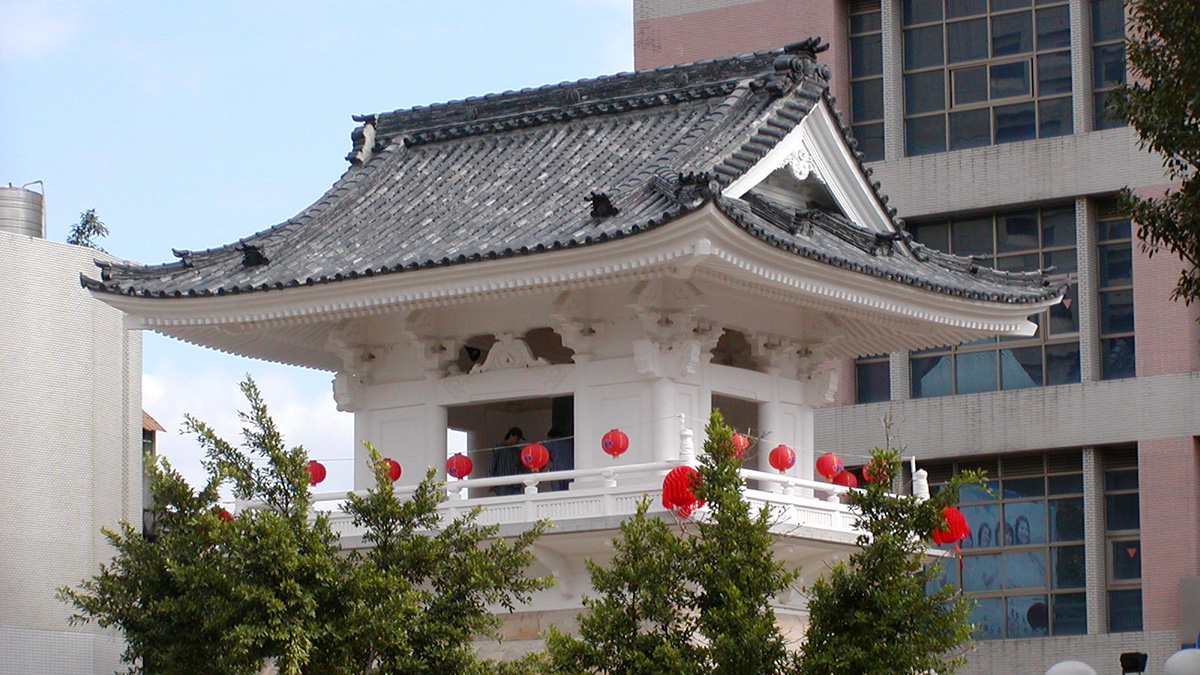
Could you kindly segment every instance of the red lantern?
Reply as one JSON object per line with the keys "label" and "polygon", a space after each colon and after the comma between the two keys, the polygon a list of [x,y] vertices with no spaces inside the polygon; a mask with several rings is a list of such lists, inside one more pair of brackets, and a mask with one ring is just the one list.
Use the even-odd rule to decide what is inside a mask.
{"label": "red lantern", "polygon": [[307,470],[310,475],[309,480],[310,486],[319,484],[326,478],[327,472],[325,467],[319,462],[315,460],[310,460],[307,465]]}
{"label": "red lantern", "polygon": [[603,436],[601,444],[603,451],[615,458],[625,452],[629,446],[629,440],[626,434],[616,429],[612,429]]}
{"label": "red lantern", "polygon": [[890,467],[887,462],[872,459],[862,470],[863,479],[869,482],[883,482],[889,480]]}
{"label": "red lantern", "polygon": [[782,473],[793,467],[796,460],[796,452],[786,445],[778,445],[769,454],[769,462],[771,466]]}
{"label": "red lantern", "polygon": [[469,475],[473,469],[473,463],[471,459],[462,453],[457,453],[449,458],[446,463],[446,474],[454,478],[463,478]]}
{"label": "red lantern", "polygon": [[523,465],[532,471],[537,472],[546,465],[549,460],[549,454],[546,447],[538,443],[532,443],[521,449],[520,459]]}
{"label": "red lantern", "polygon": [[960,541],[971,534],[969,526],[963,513],[957,508],[946,506],[942,513],[947,529],[943,530],[935,528],[930,535],[935,545],[951,544]]}
{"label": "red lantern", "polygon": [[664,507],[675,512],[681,517],[685,518],[691,514],[694,510],[703,506],[705,502],[697,498],[694,492],[694,488],[701,480],[701,476],[697,470],[687,465],[681,465],[672,469],[663,480],[663,503]]}
{"label": "red lantern", "polygon": [[826,453],[816,460],[816,468],[818,473],[828,479],[842,471],[844,467],[841,460],[835,455],[831,453]]}
{"label": "red lantern", "polygon": [[221,521],[230,522],[234,521],[234,516],[224,509],[221,509],[217,516]]}
{"label": "red lantern", "polygon": [[843,486],[849,488],[856,488],[858,484],[857,479],[854,474],[848,471],[842,470],[836,474],[830,479],[833,484]]}
{"label": "red lantern", "polygon": [[390,458],[385,458],[379,462],[386,468],[388,478],[393,482],[397,481],[400,477],[402,472],[399,463]]}
{"label": "red lantern", "polygon": [[735,449],[734,456],[740,458],[744,456],[745,452],[749,447],[751,443],[750,439],[744,435],[739,433],[735,433],[730,437]]}

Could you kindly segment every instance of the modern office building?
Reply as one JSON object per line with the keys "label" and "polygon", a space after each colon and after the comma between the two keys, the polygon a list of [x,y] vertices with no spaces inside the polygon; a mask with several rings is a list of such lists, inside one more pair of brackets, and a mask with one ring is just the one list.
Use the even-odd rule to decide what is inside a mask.
{"label": "modern office building", "polygon": [[980,265],[1013,270],[1051,269],[1072,286],[1064,303],[1037,317],[1040,328],[1034,337],[989,339],[916,352],[895,352],[841,364],[847,381],[836,406],[816,413],[816,449],[852,455],[885,442],[882,418],[890,418],[890,435],[938,479],[961,467],[987,468],[995,494],[964,494],[964,508],[975,531],[960,572],[951,566],[945,578],[977,597],[977,640],[967,673],[1040,672],[1065,659],[1083,660],[1100,672],[1117,672],[1121,652],[1148,652],[1151,673],[1174,651],[1196,641],[1200,559],[1200,480],[1195,437],[1200,431],[1200,395],[1197,307],[1170,300],[1181,263],[1170,254],[1148,255],[1114,207],[1114,194],[1125,185],[1146,196],[1166,189],[1160,159],[1139,151],[1134,131],[1104,117],[1104,99],[1126,76],[1121,44],[1125,21],[1121,0],[635,0],[636,65],[639,69],[765,49],[818,35],[833,46],[825,55],[843,122],[851,127],[866,161],[916,240],[936,249],[978,257]]}

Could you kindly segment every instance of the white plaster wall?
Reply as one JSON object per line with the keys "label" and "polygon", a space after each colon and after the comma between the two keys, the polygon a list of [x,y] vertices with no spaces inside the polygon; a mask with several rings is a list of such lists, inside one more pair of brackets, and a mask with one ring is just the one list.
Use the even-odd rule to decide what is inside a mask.
{"label": "white plaster wall", "polygon": [[0,673],[111,673],[118,667],[119,645],[95,626],[68,627],[70,608],[55,598],[55,588],[80,582],[113,555],[99,529],[117,526],[120,519],[141,523],[140,335],[123,329],[121,313],[93,299],[78,283],[79,272],[94,272],[93,259],[109,257],[90,249],[0,232],[0,313],[5,327],[0,336],[0,462],[6,468],[0,503],[7,522],[0,532],[0,646]]}

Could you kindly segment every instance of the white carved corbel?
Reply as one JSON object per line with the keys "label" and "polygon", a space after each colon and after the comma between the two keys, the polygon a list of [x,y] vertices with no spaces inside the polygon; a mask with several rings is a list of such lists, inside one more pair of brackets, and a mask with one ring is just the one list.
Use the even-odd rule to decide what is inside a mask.
{"label": "white carved corbel", "polygon": [[604,322],[586,318],[581,296],[578,291],[565,291],[558,296],[552,305],[550,314],[554,329],[562,339],[563,345],[574,352],[573,359],[574,363],[583,363],[591,360],[595,345],[595,338]]}
{"label": "white carved corbel", "polygon": [[405,319],[403,334],[414,347],[415,358],[426,379],[439,379],[449,374],[456,374],[461,372],[456,364],[460,345],[458,340],[436,335],[432,319],[428,311],[418,310],[409,314]]}
{"label": "white carved corbel", "polygon": [[364,387],[357,377],[344,372],[336,374],[332,382],[332,390],[337,410],[344,412],[355,412],[361,409],[364,402]]}
{"label": "white carved corbel", "polygon": [[364,321],[358,318],[340,322],[327,336],[325,348],[338,356],[341,361],[341,366],[333,382],[333,392],[340,411],[353,411],[358,409],[362,401],[362,389],[373,382],[372,374],[388,351],[388,347],[365,344],[366,330]]}
{"label": "white carved corbel", "polygon": [[647,335],[663,341],[671,341],[691,338],[697,327],[696,319],[707,306],[707,298],[692,282],[680,279],[662,279],[639,282],[631,292],[629,305],[641,323],[643,330]]}
{"label": "white carved corbel", "polygon": [[702,349],[699,340],[689,340],[670,343],[664,343],[649,339],[634,340],[634,359],[638,372],[673,379],[679,379],[696,373],[701,360]]}
{"label": "white carved corbel", "polygon": [[496,336],[496,342],[492,345],[484,362],[475,365],[470,372],[474,374],[500,370],[549,365],[545,359],[534,357],[529,346],[523,338],[517,337],[511,333],[501,333]]}

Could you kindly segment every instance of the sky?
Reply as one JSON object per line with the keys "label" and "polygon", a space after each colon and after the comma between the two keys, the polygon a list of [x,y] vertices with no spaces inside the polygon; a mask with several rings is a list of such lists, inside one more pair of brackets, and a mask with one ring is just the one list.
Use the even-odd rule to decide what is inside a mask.
{"label": "sky", "polygon": [[[288,219],[319,198],[346,169],[354,116],[632,70],[632,0],[444,0],[440,2],[299,0],[256,0],[189,2],[94,0],[0,0],[0,185],[44,182],[48,239],[63,241],[84,210],[93,209],[111,232],[98,243],[117,257],[143,263],[172,262],[171,248],[198,250],[223,245]],[[323,491],[351,489],[352,415],[337,412],[329,386],[332,374],[244,359],[145,332],[143,336],[143,407],[168,430],[159,436],[159,452],[196,484],[204,478],[195,440],[180,433],[184,412],[207,422],[232,441],[240,435],[238,382],[248,374],[256,380],[289,445],[299,444],[329,468]]]}

